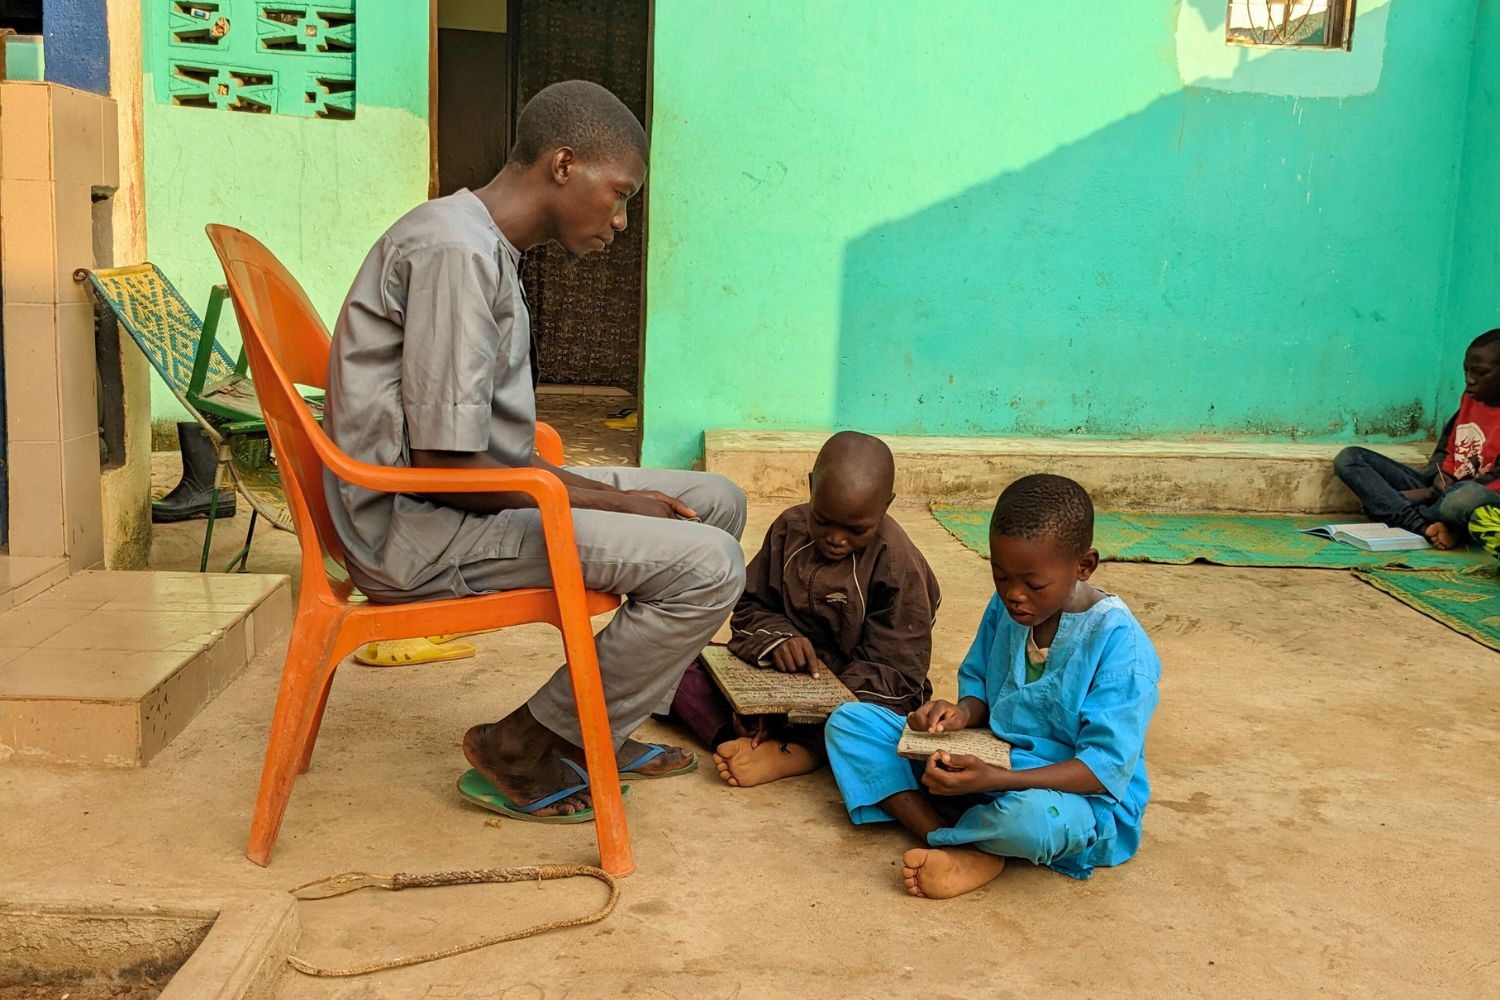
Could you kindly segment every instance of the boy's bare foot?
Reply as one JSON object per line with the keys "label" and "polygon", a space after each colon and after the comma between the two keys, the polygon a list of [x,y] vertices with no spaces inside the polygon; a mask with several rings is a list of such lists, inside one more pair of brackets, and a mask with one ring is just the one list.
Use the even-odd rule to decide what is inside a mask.
{"label": "boy's bare foot", "polygon": [[[577,776],[561,762],[565,756],[582,760],[582,751],[539,723],[524,704],[503,721],[473,726],[463,735],[463,752],[470,765],[517,806],[521,807],[577,783]],[[584,790],[537,811],[536,816],[566,815],[592,808],[590,793]]]}
{"label": "boy's bare foot", "polygon": [[[631,768],[631,774],[646,777],[654,777],[683,768],[693,760],[692,752],[681,747],[666,745],[662,753],[643,764]],[[650,750],[649,745],[633,739],[627,739],[617,752],[617,766],[622,770],[636,761]],[[578,763],[583,762],[580,756]]]}
{"label": "boy's bare foot", "polygon": [[753,748],[751,738],[739,738],[719,745],[713,757],[719,776],[731,786],[748,787],[807,773],[817,769],[821,761],[809,749],[796,743],[787,743],[784,750],[780,741],[770,739]]}
{"label": "boy's bare foot", "polygon": [[1005,864],[1004,858],[970,848],[950,848],[940,849],[919,848],[908,850],[903,857],[903,876],[907,892],[915,897],[941,899],[953,897],[976,889],[990,882],[1000,874]]}
{"label": "boy's bare foot", "polygon": [[1448,550],[1457,547],[1458,541],[1445,522],[1437,521],[1427,526],[1423,533],[1435,549]]}

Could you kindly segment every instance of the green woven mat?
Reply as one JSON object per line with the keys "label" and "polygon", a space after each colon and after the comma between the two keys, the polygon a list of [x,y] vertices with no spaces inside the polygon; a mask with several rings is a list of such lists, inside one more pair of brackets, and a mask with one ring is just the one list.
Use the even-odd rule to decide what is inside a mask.
{"label": "green woven mat", "polygon": [[1383,568],[1354,570],[1356,576],[1408,605],[1495,650],[1500,650],[1500,571],[1492,566],[1480,566],[1454,571],[1417,572]]}
{"label": "green woven mat", "polygon": [[[1426,550],[1372,554],[1347,545],[1305,535],[1296,530],[1336,520],[1324,517],[1229,514],[1170,514],[1115,511],[1096,514],[1095,545],[1104,560],[1184,564],[1201,561],[1223,565],[1304,568],[1344,568],[1404,566],[1416,569],[1459,569],[1493,564],[1478,548],[1453,552]],[[938,521],[961,542],[985,558],[989,557],[988,530],[991,507],[933,505],[931,510]]]}

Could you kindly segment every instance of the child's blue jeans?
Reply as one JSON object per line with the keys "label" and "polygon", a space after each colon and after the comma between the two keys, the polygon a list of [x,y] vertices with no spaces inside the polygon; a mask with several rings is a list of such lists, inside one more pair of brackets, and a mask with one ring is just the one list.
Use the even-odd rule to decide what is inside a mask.
{"label": "child's blue jeans", "polygon": [[1363,447],[1348,447],[1334,459],[1334,472],[1356,495],[1369,516],[1384,523],[1421,534],[1429,524],[1441,521],[1465,539],[1471,515],[1479,506],[1500,505],[1500,494],[1479,483],[1464,481],[1452,485],[1429,504],[1414,503],[1401,492],[1431,487],[1430,477],[1422,472]]}

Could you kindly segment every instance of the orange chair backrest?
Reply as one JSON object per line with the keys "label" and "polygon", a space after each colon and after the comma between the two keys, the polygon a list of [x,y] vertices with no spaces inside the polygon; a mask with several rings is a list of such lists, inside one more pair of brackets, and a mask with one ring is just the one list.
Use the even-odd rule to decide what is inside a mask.
{"label": "orange chair backrest", "polygon": [[[329,333],[298,282],[266,247],[253,237],[229,226],[210,224],[206,231],[223,267],[258,394],[306,558],[313,555],[307,545],[315,538],[323,553],[343,564],[343,553],[329,514],[324,491],[324,463],[311,439],[327,436],[298,393],[297,385],[326,388],[331,341]],[[304,558],[304,585],[313,560]],[[321,555],[317,561],[321,577]]]}

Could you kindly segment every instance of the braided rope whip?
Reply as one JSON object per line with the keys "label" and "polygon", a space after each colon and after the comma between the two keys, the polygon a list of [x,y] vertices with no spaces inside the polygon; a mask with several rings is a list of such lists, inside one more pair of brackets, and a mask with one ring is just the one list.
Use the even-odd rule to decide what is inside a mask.
{"label": "braided rope whip", "polygon": [[313,881],[288,891],[299,900],[325,899],[367,888],[379,888],[395,891],[404,889],[467,884],[520,882],[582,877],[596,878],[609,888],[608,898],[597,911],[583,916],[557,920],[433,952],[403,957],[346,968],[328,968],[315,965],[295,956],[288,956],[288,964],[298,972],[315,977],[350,977],[426,963],[474,951],[494,945],[535,936],[554,930],[596,923],[610,914],[619,900],[620,890],[616,879],[598,867],[582,865],[542,865],[535,866],[385,875],[356,872],[344,873]]}

